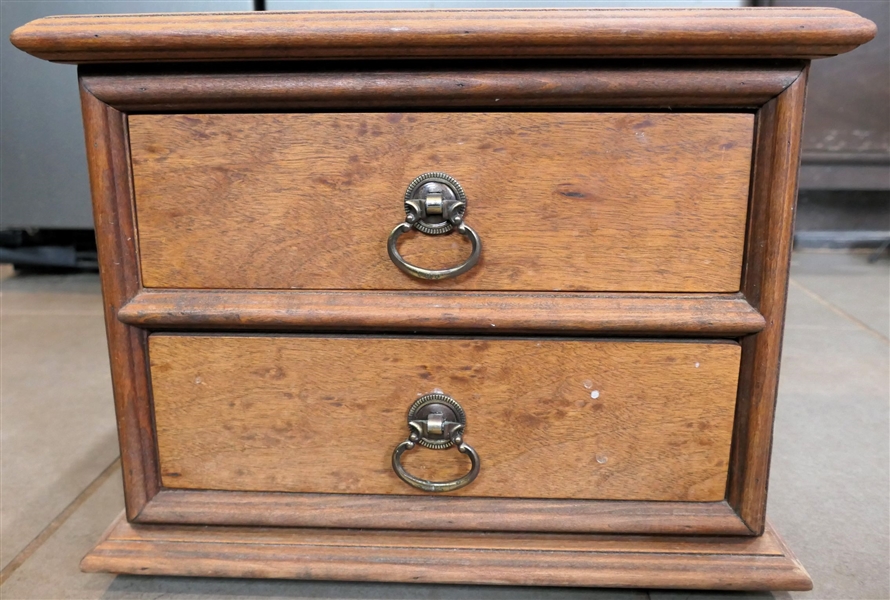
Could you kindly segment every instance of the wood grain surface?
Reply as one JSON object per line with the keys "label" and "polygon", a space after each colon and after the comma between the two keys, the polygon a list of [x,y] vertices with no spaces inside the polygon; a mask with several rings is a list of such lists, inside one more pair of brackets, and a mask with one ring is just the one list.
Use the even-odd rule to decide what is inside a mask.
{"label": "wood grain surface", "polygon": [[464,107],[496,109],[513,107],[560,108],[646,108],[671,109],[724,107],[756,109],[780,93],[797,78],[804,65],[800,60],[773,61],[768,64],[663,61],[657,65],[622,62],[615,63],[561,60],[517,64],[485,61],[462,63],[439,61],[363,61],[339,63],[288,63],[285,68],[266,64],[261,72],[249,64],[169,66],[165,69],[152,65],[85,65],[79,69],[82,85],[99,98],[125,112],[177,112],[300,110],[390,110],[402,108]]}
{"label": "wood grain surface", "polygon": [[160,488],[150,401],[146,349],[147,331],[121,322],[117,317],[118,310],[140,287],[127,132],[126,115],[102,102],[81,87],[80,91],[95,227],[117,427],[120,447],[127,516],[134,519]]}
{"label": "wood grain surface", "polygon": [[499,498],[444,495],[400,495],[248,492],[165,488],[159,490],[134,521],[145,524],[232,525],[259,527],[313,527],[421,530],[429,526],[429,514],[434,514],[451,529],[466,531],[487,531],[693,535],[751,535],[751,531],[725,500],[713,502]]}
{"label": "wood grain surface", "polygon": [[875,37],[874,23],[850,12],[829,8],[794,9],[744,8],[692,10],[653,9],[645,10],[562,9],[555,10],[345,11],[117,15],[44,17],[14,30],[10,39],[16,47],[44,59],[76,63],[111,62],[334,58],[458,58],[593,57],[651,58],[686,57],[810,58],[846,52]]}
{"label": "wood grain surface", "polygon": [[[441,389],[464,405],[468,421],[466,439],[481,455],[482,471],[476,481],[454,494],[487,497],[713,501],[724,499],[740,351],[735,343],[400,338],[153,335],[148,338],[162,484],[167,488],[378,494],[422,494],[396,477],[389,463],[393,448],[407,437],[406,410],[419,395]],[[454,480],[467,470],[467,459],[456,451],[417,449],[406,454],[402,462],[411,473],[432,480]]]}
{"label": "wood grain surface", "polygon": [[221,290],[167,290],[143,289],[118,311],[118,318],[127,324],[152,329],[295,330],[302,329],[433,332],[558,333],[571,335],[646,334],[729,337],[760,331],[765,322],[741,294],[710,295],[702,294],[611,294],[476,292],[385,292],[363,291],[349,292]]}
{"label": "wood grain surface", "polygon": [[[291,114],[136,115],[129,118],[143,284],[147,287],[188,288],[413,289],[735,292],[739,290],[753,137],[752,114],[544,113],[329,113]],[[403,192],[413,178],[427,171],[444,171],[460,181],[468,196],[467,223],[480,234],[483,245],[481,263],[455,280],[432,282],[413,279],[396,268],[386,254],[386,240],[392,228],[404,219]],[[433,237],[414,232],[404,235],[400,250],[408,261],[431,269],[461,264],[469,254],[469,242],[457,235]]]}
{"label": "wood grain surface", "polygon": [[756,335],[742,337],[743,355],[728,497],[731,504],[755,534],[762,532],[766,526],[766,506],[775,409],[778,390],[780,364],[792,246],[801,135],[803,126],[805,91],[808,72],[806,70],[796,82],[759,112],[751,210],[743,285],[744,294],[766,318],[766,327]]}
{"label": "wood grain surface", "polygon": [[253,577],[427,583],[618,587],[748,590],[810,590],[813,581],[771,527],[760,537],[633,536],[475,533],[426,530],[422,532],[355,530],[165,526],[131,525],[120,518],[81,563],[82,570],[155,575],[181,575],[211,577]]}

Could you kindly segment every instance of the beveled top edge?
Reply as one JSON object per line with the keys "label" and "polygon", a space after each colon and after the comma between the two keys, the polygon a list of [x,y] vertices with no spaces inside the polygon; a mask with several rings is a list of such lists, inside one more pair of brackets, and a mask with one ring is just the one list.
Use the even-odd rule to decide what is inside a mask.
{"label": "beveled top edge", "polygon": [[740,8],[736,9],[494,9],[406,11],[317,11],[54,16],[37,19],[15,30],[9,38],[16,47],[45,60],[73,63],[94,63],[160,61],[347,59],[416,58],[545,58],[549,57],[672,58],[814,58],[847,52],[875,37],[875,24],[851,12],[830,8]]}

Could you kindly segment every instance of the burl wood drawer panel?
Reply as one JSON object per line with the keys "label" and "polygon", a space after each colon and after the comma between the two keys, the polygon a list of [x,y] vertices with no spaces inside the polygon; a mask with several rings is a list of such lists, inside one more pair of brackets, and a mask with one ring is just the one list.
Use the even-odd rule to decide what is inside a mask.
{"label": "burl wood drawer panel", "polygon": [[[754,119],[752,114],[575,113],[455,113],[242,114],[130,115],[129,128],[143,286],[157,288],[318,289],[410,289],[731,292],[739,291],[750,176]],[[450,281],[417,281],[398,270],[387,256],[386,241],[391,230],[405,218],[403,202],[406,187],[418,174],[443,171],[461,183],[469,199],[466,221],[482,237],[482,259],[470,272]],[[404,235],[399,249],[408,262],[428,268],[446,268],[463,262],[470,253],[468,241],[458,235],[431,237],[415,232]]]}
{"label": "burl wood drawer panel", "polygon": [[[439,389],[461,403],[467,415],[466,439],[481,457],[481,472],[474,482],[453,494],[486,497],[713,501],[724,499],[741,348],[732,342],[603,341],[381,337],[242,336],[155,334],[149,337],[150,366],[162,485],[169,488],[322,493],[401,494],[422,493],[402,482],[393,472],[390,455],[407,436],[406,410],[419,395]],[[440,481],[455,479],[467,472],[469,460],[454,449],[432,450],[417,447],[402,456],[407,471],[421,478]]]}

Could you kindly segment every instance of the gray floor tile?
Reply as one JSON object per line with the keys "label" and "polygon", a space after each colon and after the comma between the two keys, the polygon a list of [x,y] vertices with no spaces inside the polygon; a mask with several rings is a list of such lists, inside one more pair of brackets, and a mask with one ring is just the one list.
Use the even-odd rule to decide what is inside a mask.
{"label": "gray floor tile", "polygon": [[[890,522],[890,447],[887,440],[890,423],[890,347],[887,342],[854,322],[845,319],[803,290],[791,286],[776,419],[768,511],[769,517],[814,579],[813,592],[791,594],[795,597],[827,600],[880,599],[890,597]],[[873,294],[862,294],[862,302],[873,302]],[[836,285],[840,286],[848,275],[838,275]],[[875,277],[871,285],[881,285]]]}
{"label": "gray floor tile", "polygon": [[357,583],[125,576],[80,573],[78,569],[79,560],[99,538],[108,525],[123,508],[120,477],[116,472],[0,589],[0,596],[9,600],[62,598],[119,600],[190,599],[232,598],[266,600],[281,599],[310,600],[411,600],[415,599],[460,600],[647,600],[646,591],[470,586],[373,584]]}
{"label": "gray floor tile", "polygon": [[0,433],[0,562],[4,566],[55,518],[118,454],[104,327],[97,278],[76,276],[71,278],[9,278],[0,283],[0,411],[2,418]]}
{"label": "gray floor tile", "polygon": [[784,334],[782,361],[780,373],[780,394],[789,391],[817,394],[831,392],[836,394],[839,402],[850,402],[855,396],[852,392],[876,395],[886,393],[888,382],[888,343],[875,336],[860,330],[803,328],[788,327]]}
{"label": "gray floor tile", "polygon": [[66,315],[92,315],[103,316],[103,310],[98,274],[73,274],[71,275],[16,275],[0,280],[0,314],[35,315],[61,314]]}
{"label": "gray floor tile", "polygon": [[4,600],[35,599],[84,599],[103,598],[115,576],[108,574],[82,574],[79,569],[79,561],[95,544],[116,515],[123,511],[123,497],[121,475],[118,469],[37,551],[0,586],[0,595]]}
{"label": "gray floor tile", "polygon": [[768,508],[769,516],[815,581],[813,593],[799,594],[801,598],[850,600],[890,598],[888,575],[890,556],[887,516],[890,512],[887,437],[888,407],[884,396],[852,394],[844,400],[833,394],[794,394],[784,393],[778,408]]}
{"label": "gray floor tile", "polygon": [[885,337],[890,337],[890,264],[885,257],[874,263],[868,263],[868,254],[860,253],[828,252],[803,252],[794,254],[791,275],[797,282]]}
{"label": "gray floor tile", "polygon": [[838,330],[861,331],[864,327],[840,313],[825,306],[824,301],[814,296],[792,278],[788,293],[785,327],[785,334],[792,330]]}

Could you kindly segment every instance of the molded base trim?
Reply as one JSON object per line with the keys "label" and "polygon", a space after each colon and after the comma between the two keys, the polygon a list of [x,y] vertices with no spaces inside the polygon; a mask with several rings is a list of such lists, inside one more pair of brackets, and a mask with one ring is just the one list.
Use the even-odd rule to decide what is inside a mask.
{"label": "molded base trim", "polygon": [[813,582],[770,525],[761,537],[642,536],[515,533],[438,532],[419,533],[412,531],[133,525],[120,516],[93,550],[83,560],[80,567],[87,572],[105,571],[129,574],[470,584],[711,589],[742,590],[810,590]]}

